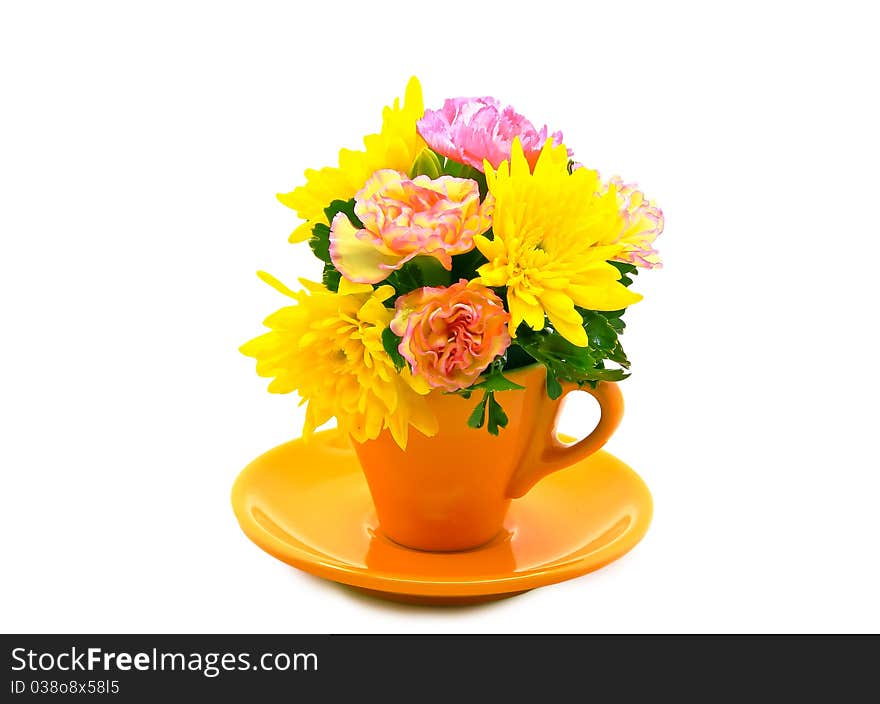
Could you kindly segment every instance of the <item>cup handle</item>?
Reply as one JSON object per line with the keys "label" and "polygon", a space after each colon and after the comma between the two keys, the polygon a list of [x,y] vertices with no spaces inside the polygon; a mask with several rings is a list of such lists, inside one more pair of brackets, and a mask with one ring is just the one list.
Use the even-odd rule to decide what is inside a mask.
{"label": "cup handle", "polygon": [[[595,389],[586,384],[583,388],[572,382],[562,382],[563,392],[559,399],[551,400],[546,393],[542,393],[542,404],[537,415],[536,425],[523,459],[508,484],[506,494],[510,498],[518,498],[528,492],[540,479],[557,470],[568,466],[594,453],[604,445],[620,424],[624,407],[622,393],[615,382],[599,382]],[[598,401],[601,412],[600,420],[593,431],[586,438],[571,444],[565,444],[560,441],[556,432],[561,404],[566,395],[575,390],[583,390],[590,394]]]}

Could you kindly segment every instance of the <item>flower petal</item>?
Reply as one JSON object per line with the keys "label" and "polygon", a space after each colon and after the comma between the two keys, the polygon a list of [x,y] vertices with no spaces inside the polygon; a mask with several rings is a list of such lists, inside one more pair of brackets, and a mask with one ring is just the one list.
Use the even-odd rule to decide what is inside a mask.
{"label": "flower petal", "polygon": [[337,270],[348,280],[359,283],[378,283],[387,278],[392,270],[400,263],[401,257],[393,254],[388,254],[374,241],[369,232],[356,228],[344,213],[339,213],[334,217],[331,227],[329,252],[332,261]]}

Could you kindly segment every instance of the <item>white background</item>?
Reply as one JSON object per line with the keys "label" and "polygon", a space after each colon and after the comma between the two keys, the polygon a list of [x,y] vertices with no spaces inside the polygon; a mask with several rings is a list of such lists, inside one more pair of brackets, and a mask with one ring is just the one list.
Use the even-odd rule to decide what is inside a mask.
{"label": "white background", "polygon": [[[350,10],[333,3],[4,3],[0,12],[0,329],[2,630],[114,632],[880,631],[877,320],[878,190],[877,24],[870,3],[732,3],[725,9],[710,4],[556,3],[358,3]],[[261,267],[288,281],[317,272],[306,246],[286,244],[296,216],[273,198],[301,183],[304,168],[334,163],[336,150],[379,128],[381,106],[398,96],[411,73],[421,77],[428,107],[449,96],[494,94],[537,122],[559,128],[585,164],[638,182],[666,211],[665,269],[638,277],[645,300],[630,310],[625,341],[635,372],[624,384],[628,416],[608,447],[640,472],[655,494],[656,514],[647,538],[624,559],[592,575],[484,607],[438,610],[389,605],[305,575],[267,556],[240,534],[228,501],[237,471],[263,451],[298,434],[302,418],[293,397],[271,396],[237,348],[283,300],[253,275]],[[565,419],[583,435],[590,407]]]}

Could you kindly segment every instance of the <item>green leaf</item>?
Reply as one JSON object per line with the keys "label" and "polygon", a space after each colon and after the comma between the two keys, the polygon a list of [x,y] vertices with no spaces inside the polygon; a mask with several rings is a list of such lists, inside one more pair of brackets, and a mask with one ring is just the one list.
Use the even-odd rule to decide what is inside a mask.
{"label": "green leaf", "polygon": [[489,433],[497,436],[499,433],[499,428],[505,428],[508,424],[509,420],[502,407],[496,400],[493,393],[489,391],[486,395],[488,396],[488,419],[487,428]]}
{"label": "green leaf", "polygon": [[[477,249],[475,248],[470,251],[463,254],[452,256],[452,269],[450,274],[450,278],[453,283],[458,281],[463,278],[469,280],[476,278],[476,271],[479,267],[488,262],[487,258]],[[492,233],[491,229],[484,234],[491,239]]]}
{"label": "green leaf", "polygon": [[508,426],[509,420],[502,407],[494,397],[494,392],[490,391],[485,391],[481,399],[470,415],[467,422],[468,426],[475,429],[482,428],[485,423],[489,433],[496,436],[499,434],[500,430]]}
{"label": "green leaf", "polygon": [[443,287],[448,286],[451,282],[451,277],[450,272],[445,269],[440,261],[432,256],[418,256],[412,259],[410,263],[418,272],[422,286]]}
{"label": "green leaf", "polygon": [[488,400],[488,392],[483,395],[481,400],[471,413],[466,424],[471,428],[478,429],[483,427],[485,421],[487,400]]}
{"label": "green leaf", "polygon": [[[324,223],[318,223],[313,227],[312,236],[309,240],[309,245],[316,257],[324,263],[324,268],[322,274],[322,282],[331,291],[337,292],[341,275],[333,266],[329,251],[331,227]],[[339,212],[344,213],[355,226],[361,228],[362,224],[354,212],[355,201],[352,199],[348,201],[334,200],[324,211],[330,223]]]}
{"label": "green leaf", "polygon": [[555,373],[550,367],[547,367],[546,380],[546,388],[549,398],[556,401],[562,394],[563,389],[558,379],[556,378]]}
{"label": "green leaf", "polygon": [[457,392],[453,392],[468,398],[473,391],[479,389],[484,391],[482,399],[469,418],[468,425],[474,428],[481,428],[486,420],[488,408],[488,429],[491,434],[498,435],[499,429],[507,426],[508,419],[501,406],[495,398],[494,392],[522,390],[524,387],[504,377],[502,370],[506,361],[506,353],[495,358],[481,381]]}
{"label": "green leaf", "polygon": [[422,255],[414,258],[408,262],[400,269],[393,272],[382,283],[390,285],[395,289],[396,296],[400,296],[425,286],[448,286],[451,282],[451,275],[435,257]]}
{"label": "green leaf", "polygon": [[617,333],[605,317],[598,313],[593,311],[582,311],[582,315],[584,320],[584,325],[589,341],[589,345],[592,349],[599,350],[607,350],[612,349],[617,342]]}
{"label": "green leaf", "polygon": [[504,369],[510,371],[533,364],[537,361],[530,355],[519,345],[517,340],[513,340],[511,345],[506,352],[507,359],[504,365]]}
{"label": "green leaf", "polygon": [[[324,223],[317,223],[313,228],[309,244],[315,256],[326,264],[332,266],[329,250],[330,226]],[[355,201],[352,199],[348,201],[335,200],[324,210],[328,223],[331,223],[338,213],[344,213],[355,227],[361,228],[362,224],[354,212]]]}
{"label": "green leaf", "polygon": [[584,327],[588,336],[590,350],[598,360],[608,360],[613,361],[625,368],[629,368],[630,363],[618,338],[618,327],[621,331],[625,325],[619,317],[609,318],[607,313],[578,309],[584,320]]}
{"label": "green leaf", "polygon": [[419,153],[412,166],[409,173],[410,178],[415,178],[420,175],[426,175],[432,179],[437,179],[443,174],[443,165],[440,158],[434,151],[429,148],[425,148]]}
{"label": "green leaf", "polygon": [[417,265],[410,261],[400,269],[393,272],[383,283],[390,285],[395,289],[396,296],[400,296],[424,286],[422,274]]}
{"label": "green leaf", "polygon": [[627,374],[623,369],[604,369],[603,359],[609,359],[625,366],[629,364],[617,339],[609,334],[609,330],[614,333],[612,326],[598,323],[599,332],[596,343],[602,342],[601,347],[577,347],[550,328],[537,332],[523,326],[517,332],[516,342],[533,358],[546,367],[548,397],[554,399],[559,398],[563,391],[561,382],[566,381],[581,384],[602,380],[617,381],[626,378]]}
{"label": "green leaf", "polygon": [[502,354],[495,358],[488,368],[481,380],[469,387],[470,390],[483,389],[489,392],[520,390],[524,389],[525,387],[514,382],[504,376],[502,371],[505,365],[506,359],[506,354]]}
{"label": "green leaf", "polygon": [[341,212],[346,214],[353,225],[360,229],[364,226],[355,213],[355,200],[353,198],[347,201],[339,200],[333,200],[328,207],[323,210],[327,218],[328,223],[332,223],[332,221],[337,214]]}
{"label": "green leaf", "polygon": [[625,322],[621,319],[626,309],[615,311],[602,311],[597,313],[605,317],[608,322],[614,329],[617,334],[620,335],[626,327]]}
{"label": "green leaf", "polygon": [[318,223],[313,227],[312,236],[309,240],[309,244],[315,256],[326,264],[330,264],[331,260],[329,252],[329,241],[330,229],[328,225],[322,223]]}
{"label": "green leaf", "polygon": [[627,287],[633,283],[632,277],[638,274],[638,268],[631,264],[625,262],[613,261],[607,262],[619,270],[621,274],[620,283]]}
{"label": "green leaf", "polygon": [[388,354],[398,372],[406,366],[406,361],[399,351],[399,346],[402,338],[398,336],[389,328],[385,328],[381,336],[383,347]]}
{"label": "green leaf", "polygon": [[[624,324],[620,318],[609,318],[607,314],[601,312],[578,309],[584,320],[584,327],[588,336],[590,350],[598,360],[611,360],[629,369],[630,363],[618,338],[618,327],[622,330]],[[616,325],[611,322],[616,321]]]}
{"label": "green leaf", "polygon": [[549,328],[536,332],[522,325],[517,332],[517,343],[531,356],[537,361],[545,365],[561,379],[575,381],[585,378],[594,367],[599,360],[594,355],[589,347],[578,347],[564,338],[557,332]]}
{"label": "green leaf", "polygon": [[325,286],[325,287],[334,292],[338,291],[341,275],[331,264],[325,264],[322,275],[322,282]]}
{"label": "green leaf", "polygon": [[493,372],[482,382],[477,385],[477,388],[482,388],[490,392],[520,390],[524,389],[525,387],[514,382],[507,378],[499,371],[495,372],[493,367]]}
{"label": "green leaf", "polygon": [[591,378],[587,381],[591,382],[600,381],[620,381],[629,377],[629,374],[623,369],[594,369],[591,374]]}

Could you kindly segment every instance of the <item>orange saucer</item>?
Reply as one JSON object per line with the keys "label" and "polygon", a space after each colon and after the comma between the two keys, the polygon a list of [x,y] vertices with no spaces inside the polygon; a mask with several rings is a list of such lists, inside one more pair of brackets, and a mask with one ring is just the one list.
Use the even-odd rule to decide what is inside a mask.
{"label": "orange saucer", "polygon": [[634,471],[604,450],[541,480],[526,496],[513,501],[505,523],[505,531],[485,546],[465,552],[436,553],[413,550],[389,541],[380,531],[364,476],[348,440],[332,430],[316,434],[307,445],[300,438],[276,447],[253,461],[238,477],[232,489],[232,507],[245,534],[262,549],[281,560],[314,575],[369,591],[384,598],[421,603],[471,603],[499,598],[576,577],[603,566],[625,554],[645,535],[653,513],[650,491]]}

